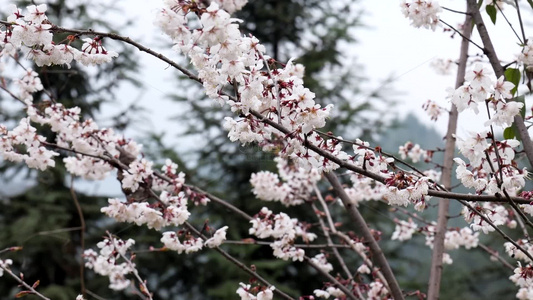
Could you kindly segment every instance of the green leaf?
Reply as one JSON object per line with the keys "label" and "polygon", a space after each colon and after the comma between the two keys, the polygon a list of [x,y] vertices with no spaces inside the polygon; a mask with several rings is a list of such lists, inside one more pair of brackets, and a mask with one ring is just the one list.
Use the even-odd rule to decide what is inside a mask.
{"label": "green leaf", "polygon": [[511,94],[514,95],[515,95],[516,92],[521,78],[521,73],[519,69],[513,68],[509,68],[505,70],[505,79],[510,82],[514,84],[516,86],[511,90]]}
{"label": "green leaf", "polygon": [[504,139],[510,139],[519,138],[515,129],[516,129],[514,125],[514,124],[511,126],[504,129],[503,135]]}
{"label": "green leaf", "polygon": [[492,21],[494,25],[496,22],[497,9],[496,9],[495,5],[487,5],[486,7],[486,11],[487,13],[490,17],[491,21]]}
{"label": "green leaf", "polygon": [[527,1],[530,5],[532,9],[533,7],[533,0],[528,0]]}

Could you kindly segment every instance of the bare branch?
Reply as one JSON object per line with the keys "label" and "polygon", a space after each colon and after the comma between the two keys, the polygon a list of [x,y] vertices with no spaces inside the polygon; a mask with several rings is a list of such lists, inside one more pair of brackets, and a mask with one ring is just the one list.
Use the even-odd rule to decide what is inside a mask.
{"label": "bare branch", "polygon": [[404,299],[403,294],[389,265],[379,245],[370,231],[364,219],[355,206],[351,201],[336,176],[333,172],[324,173],[324,174],[343,203],[351,218],[354,223],[352,226],[361,232],[370,249],[377,264],[380,268],[391,290],[392,296],[395,300],[399,300]]}

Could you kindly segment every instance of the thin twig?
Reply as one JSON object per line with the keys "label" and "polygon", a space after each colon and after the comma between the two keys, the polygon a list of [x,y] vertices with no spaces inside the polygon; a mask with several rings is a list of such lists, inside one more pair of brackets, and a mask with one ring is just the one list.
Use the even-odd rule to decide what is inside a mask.
{"label": "thin twig", "polygon": [[370,249],[377,264],[380,268],[390,288],[392,296],[395,300],[400,300],[404,299],[403,294],[383,252],[368,227],[364,219],[355,206],[351,201],[333,172],[324,173],[324,174],[343,203],[345,208],[348,212],[351,219],[354,222],[353,227],[361,232]]}
{"label": "thin twig", "polygon": [[[273,285],[270,283],[256,272],[251,269],[241,262],[219,247],[218,246],[213,248],[214,249],[223,256],[238,267],[243,270],[247,273],[252,276],[265,285],[269,287]],[[202,239],[207,240],[208,238],[199,231],[191,224],[189,222],[185,222],[184,225],[186,227],[196,235]],[[282,291],[276,288],[273,292],[279,296],[284,299],[291,300],[296,300]]]}
{"label": "thin twig", "polygon": [[[76,207],[80,221],[81,226],[80,227],[80,241],[81,253],[83,254],[85,250],[85,234],[86,226],[84,217],[82,209],[77,197],[76,192],[74,189],[74,177],[71,177],[70,192]],[[84,269],[85,265],[81,256],[80,258],[80,277],[81,293],[84,298],[86,293],[85,290],[85,284]]]}
{"label": "thin twig", "polygon": [[478,246],[485,251],[502,263],[504,266],[512,270],[516,269],[508,262],[501,257],[497,251],[491,249],[485,245],[480,243]]}
{"label": "thin twig", "polygon": [[349,290],[334,277],[320,268],[319,266],[312,262],[312,261],[309,257],[305,256],[304,259],[306,262],[308,264],[324,276],[331,282],[335,284],[339,289],[343,291],[346,297],[353,300],[357,300],[357,299],[353,293]]}
{"label": "thin twig", "polygon": [[[441,19],[438,20],[441,22],[457,33],[464,39],[465,39],[478,48],[484,52],[485,52],[485,49],[473,41],[458,30],[446,22]],[[467,14],[467,16],[470,16],[470,14]]]}
{"label": "thin twig", "polygon": [[[317,249],[332,248],[349,249],[353,248],[349,245],[335,244],[290,244],[293,246],[297,248]],[[247,245],[270,245],[273,243],[271,242],[261,241],[246,239],[248,240],[240,240],[242,241],[234,240],[226,240],[225,239],[224,244]]]}
{"label": "thin twig", "polygon": [[[333,242],[330,235],[328,231],[329,230],[324,222],[318,209],[314,204],[311,204],[313,209],[314,210],[320,225],[320,226],[328,245],[333,245]],[[353,281],[353,277],[344,260],[340,254],[337,248],[332,248],[330,247],[335,257],[348,278]],[[329,214],[329,210],[328,212],[324,212],[325,214]]]}
{"label": "thin twig", "polygon": [[464,12],[456,10],[441,6],[442,9],[452,12],[460,14],[463,14],[468,15],[468,12]]}
{"label": "thin twig", "polygon": [[98,300],[109,300],[107,299],[102,297],[87,289],[86,288],[86,293],[92,297]]}
{"label": "thin twig", "polygon": [[8,274],[18,282],[19,282],[19,284],[26,288],[28,292],[29,292],[33,295],[37,296],[42,299],[45,300],[51,300],[51,299],[46,297],[40,293],[36,291],[33,287],[28,284],[23,280],[12,272],[9,268],[5,267],[4,266],[0,264],[0,268],[1,268]]}
{"label": "thin twig", "polygon": [[527,39],[525,34],[524,27],[521,15],[519,4],[517,0],[515,0],[515,3],[518,17],[521,31],[523,39],[523,41],[525,44]]}
{"label": "thin twig", "polygon": [[[493,5],[496,6],[500,12],[511,29],[515,35],[518,39],[521,45],[522,43],[523,45],[523,41],[520,37],[516,31],[513,26],[507,18],[505,14],[499,5],[495,4]],[[520,19],[520,14],[518,11],[518,13]]]}
{"label": "thin twig", "polygon": [[[116,251],[126,262],[131,270],[134,276],[138,282],[141,288],[141,292],[144,297],[149,300],[153,300],[152,295],[149,290],[147,286],[145,281],[141,278],[135,266],[132,261],[119,251]],[[115,245],[114,238],[112,234],[108,233],[109,238],[113,245]]]}

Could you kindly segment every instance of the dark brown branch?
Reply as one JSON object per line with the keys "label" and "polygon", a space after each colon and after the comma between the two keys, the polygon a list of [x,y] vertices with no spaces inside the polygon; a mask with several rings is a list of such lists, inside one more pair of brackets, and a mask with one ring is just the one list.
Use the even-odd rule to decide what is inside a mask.
{"label": "dark brown branch", "polygon": [[305,256],[304,258],[306,262],[307,263],[321,274],[327,278],[330,282],[334,283],[336,287],[343,291],[347,298],[354,300],[358,300],[357,299],[353,293],[349,290],[334,277],[328,273],[324,271],[318,266],[314,263],[313,263],[309,257]]}
{"label": "dark brown branch", "polygon": [[334,172],[324,173],[324,174],[341,200],[351,219],[355,223],[351,226],[359,231],[362,235],[366,243],[368,243],[370,250],[372,253],[376,263],[380,268],[391,290],[392,296],[395,300],[399,300],[404,299],[403,294],[383,252],[368,227],[364,219],[350,199],[344,190]]}

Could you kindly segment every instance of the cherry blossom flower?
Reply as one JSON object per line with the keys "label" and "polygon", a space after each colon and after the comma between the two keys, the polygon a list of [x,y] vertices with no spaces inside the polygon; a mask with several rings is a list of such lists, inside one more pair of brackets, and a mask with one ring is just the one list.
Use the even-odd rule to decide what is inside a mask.
{"label": "cherry blossom flower", "polygon": [[326,256],[322,253],[318,254],[315,257],[311,258],[311,261],[315,264],[323,271],[327,273],[331,272],[333,270],[333,266],[329,263],[328,264]]}
{"label": "cherry blossom flower", "polygon": [[392,235],[391,240],[396,240],[403,241],[411,239],[414,232],[415,233],[416,231],[418,226],[414,223],[412,219],[407,220],[409,221],[399,220],[395,220],[396,225],[395,230]]}
{"label": "cherry blossom flower", "polygon": [[405,17],[411,20],[411,25],[418,28],[420,27],[429,28],[434,31],[439,23],[439,18],[438,14],[443,10],[438,3],[439,2],[433,0],[425,1],[420,0],[414,1],[401,0],[400,3],[401,10]]}
{"label": "cherry blossom flower", "polygon": [[521,52],[518,56],[517,60],[523,64],[529,69],[533,68],[533,37],[529,37],[527,41],[527,43],[523,48]]}
{"label": "cherry blossom flower", "polygon": [[106,238],[96,245],[100,249],[98,253],[91,249],[86,249],[83,255],[86,261],[85,265],[86,267],[103,276],[108,276],[110,281],[109,288],[115,290],[122,290],[126,288],[130,285],[131,281],[125,277],[125,276],[134,271],[135,264],[128,262],[117,263],[123,255],[125,256],[130,247],[135,244],[135,240],[129,239],[125,242],[117,238],[111,239]]}
{"label": "cherry blossom flower", "polygon": [[0,259],[0,266],[3,268],[0,268],[0,277],[2,277],[4,272],[4,268],[9,268],[10,264],[11,266],[13,262],[11,259],[7,259],[3,260]]}
{"label": "cherry blossom flower", "polygon": [[213,248],[221,245],[226,239],[226,232],[228,228],[228,226],[224,226],[216,231],[213,235],[213,237],[205,241],[204,244],[205,245],[210,248]]}
{"label": "cherry blossom flower", "polygon": [[35,5],[31,5],[27,7],[28,12],[24,18],[25,21],[37,24],[43,23],[42,22],[47,19],[45,13],[47,9],[47,5],[45,4],[41,4],[37,6]]}

